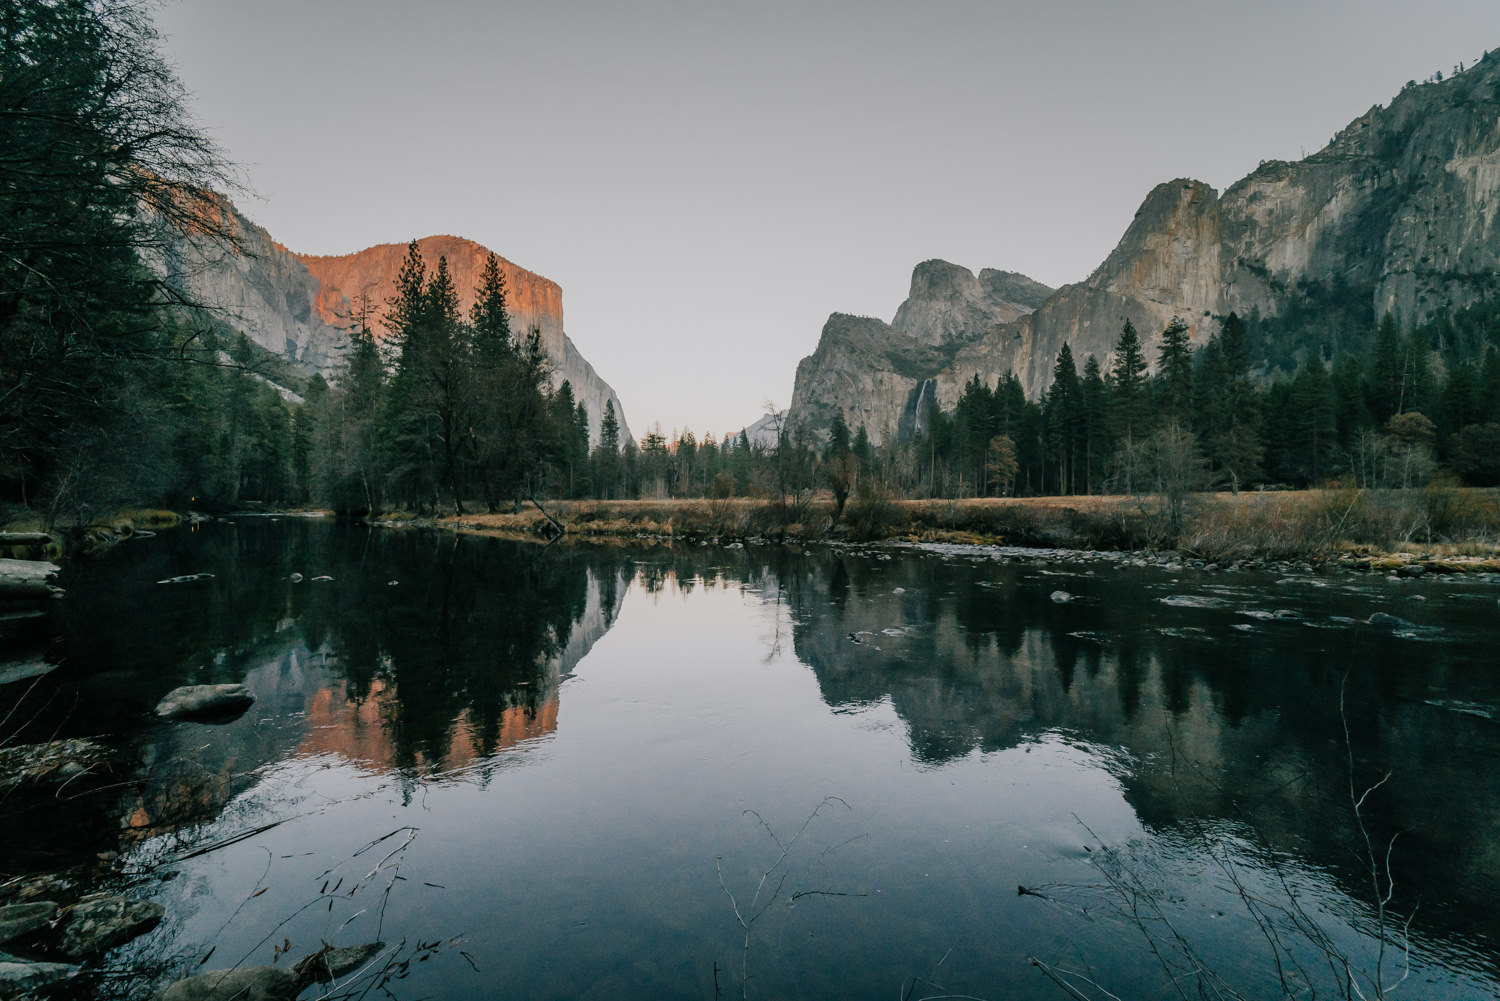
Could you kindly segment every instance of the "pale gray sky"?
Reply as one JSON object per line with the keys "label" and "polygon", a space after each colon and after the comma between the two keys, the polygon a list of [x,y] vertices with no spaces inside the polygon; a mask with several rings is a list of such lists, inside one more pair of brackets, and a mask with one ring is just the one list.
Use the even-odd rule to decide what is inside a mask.
{"label": "pale gray sky", "polygon": [[1022,272],[1054,286],[1083,279],[1107,255],[1154,183],[1191,175],[1222,189],[1268,158],[1296,159],[1403,85],[1500,47],[1500,4],[1492,0],[1297,0],[1178,2],[671,3],[318,0],[168,0],[157,18],[200,120],[242,166],[258,197],[239,207],[293,251],[330,254],[442,232],[468,237],[563,286],[566,331],[617,392],[637,436],[654,423],[722,435],[760,417],[763,400],[789,403],[797,361],[814,350],[823,321],[834,310],[890,318],[905,295],[913,265],[929,258]]}

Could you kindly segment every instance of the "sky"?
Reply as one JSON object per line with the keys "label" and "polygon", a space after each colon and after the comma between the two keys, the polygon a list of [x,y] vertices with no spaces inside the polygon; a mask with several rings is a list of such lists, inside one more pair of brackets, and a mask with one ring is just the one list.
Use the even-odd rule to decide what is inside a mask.
{"label": "sky", "polygon": [[1084,280],[1112,249],[1153,185],[1191,176],[1222,190],[1267,159],[1298,159],[1409,81],[1471,63],[1500,43],[1500,4],[1492,0],[1271,0],[841,3],[424,0],[165,0],[156,21],[198,121],[240,168],[251,194],[236,198],[244,213],[297,253],[337,254],[444,232],[466,237],[562,285],[566,332],[618,395],[637,438],[653,425],[723,436],[790,402],[797,362],[813,351],[830,312],[893,318],[916,264],[931,258],[1020,272],[1053,286]]}

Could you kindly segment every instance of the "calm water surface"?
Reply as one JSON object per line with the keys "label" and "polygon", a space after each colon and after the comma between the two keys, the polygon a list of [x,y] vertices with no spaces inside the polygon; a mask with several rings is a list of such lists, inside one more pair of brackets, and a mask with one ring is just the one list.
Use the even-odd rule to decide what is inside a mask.
{"label": "calm water surface", "polygon": [[[1023,565],[986,550],[582,549],[294,521],[247,520],[164,533],[70,572],[69,595],[44,618],[0,623],[6,650],[59,664],[49,675],[0,685],[8,742],[101,733],[116,753],[114,784],[47,806],[7,802],[0,869],[14,873],[83,867],[80,879],[160,901],[169,916],[156,931],[111,955],[100,996],[143,994],[179,975],[224,966],[292,962],[320,947],[381,940],[404,976],[382,987],[401,998],[1068,997],[1031,960],[1038,959],[1089,997],[1175,998],[1170,978],[1196,961],[1248,998],[1281,997],[1273,938],[1292,991],[1338,997],[1336,953],[1362,978],[1380,969],[1402,998],[1474,998],[1500,995],[1500,609],[1497,583],[1223,573],[1123,566],[1119,560]],[[178,684],[244,681],[258,698],[247,715],[222,725],[153,721],[150,706]],[[1390,774],[1361,812],[1380,858],[1390,840],[1395,891],[1382,916],[1350,798]],[[1407,622],[1391,630],[1365,624],[1378,611]]]}

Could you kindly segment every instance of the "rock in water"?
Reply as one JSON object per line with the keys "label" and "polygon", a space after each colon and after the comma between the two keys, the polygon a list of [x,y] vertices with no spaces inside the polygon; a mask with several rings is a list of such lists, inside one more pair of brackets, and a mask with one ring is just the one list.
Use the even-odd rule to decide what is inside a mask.
{"label": "rock in water", "polygon": [[325,945],[322,950],[306,957],[297,963],[295,969],[305,982],[329,982],[357,971],[384,950],[384,942],[373,942],[337,949]]}
{"label": "rock in water", "polygon": [[59,907],[51,901],[35,901],[37,902],[13,904],[0,907],[0,943],[4,943],[44,927],[58,913]]}
{"label": "rock in water", "polygon": [[108,951],[154,928],[161,920],[164,910],[159,904],[118,896],[106,896],[80,902],[64,911],[56,945],[59,951],[70,958],[80,959]]}
{"label": "rock in water", "polygon": [[1050,598],[1054,603],[1067,603],[1074,600],[1074,596],[1063,590],[1057,590],[1051,593]]}
{"label": "rock in water", "polygon": [[293,1001],[303,986],[302,979],[292,971],[270,966],[214,971],[187,978],[171,985],[161,994],[161,1001]]}
{"label": "rock in water", "polygon": [[1375,612],[1366,620],[1367,624],[1373,627],[1390,631],[1414,628],[1414,624],[1398,617],[1384,612]]}
{"label": "rock in water", "polygon": [[0,953],[0,997],[10,998],[19,996],[71,978],[78,973],[80,968],[76,965],[44,962],[30,962]]}
{"label": "rock in water", "polygon": [[86,774],[108,756],[108,751],[99,744],[85,738],[68,738],[45,743],[22,745],[0,749],[0,793],[12,790],[60,785]]}
{"label": "rock in water", "polygon": [[243,712],[253,703],[254,698],[244,684],[222,684],[187,686],[177,688],[160,701],[154,710],[158,717],[181,718],[235,715]]}

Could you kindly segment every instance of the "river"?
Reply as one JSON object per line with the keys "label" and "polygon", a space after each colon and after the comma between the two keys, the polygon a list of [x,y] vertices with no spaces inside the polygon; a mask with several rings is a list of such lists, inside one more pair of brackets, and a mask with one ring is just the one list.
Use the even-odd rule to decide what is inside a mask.
{"label": "river", "polygon": [[[1082,997],[1167,998],[1206,982],[1254,999],[1400,987],[1397,997],[1453,999],[1500,996],[1500,581],[1140,567],[1116,556],[1038,558],[968,547],[574,547],[287,519],[249,518],[163,532],[66,571],[67,596],[41,617],[0,624],[9,649],[39,651],[55,670],[0,686],[5,742],[98,735],[115,753],[111,777],[57,802],[0,801],[6,873],[54,871],[163,904],[164,923],[106,958],[98,996],[145,995],[177,977],[229,965],[289,964],[321,946],[383,941],[386,951],[339,996],[590,998]],[[158,721],[149,711],[174,686],[243,681],[257,698],[245,716],[218,724]]]}

